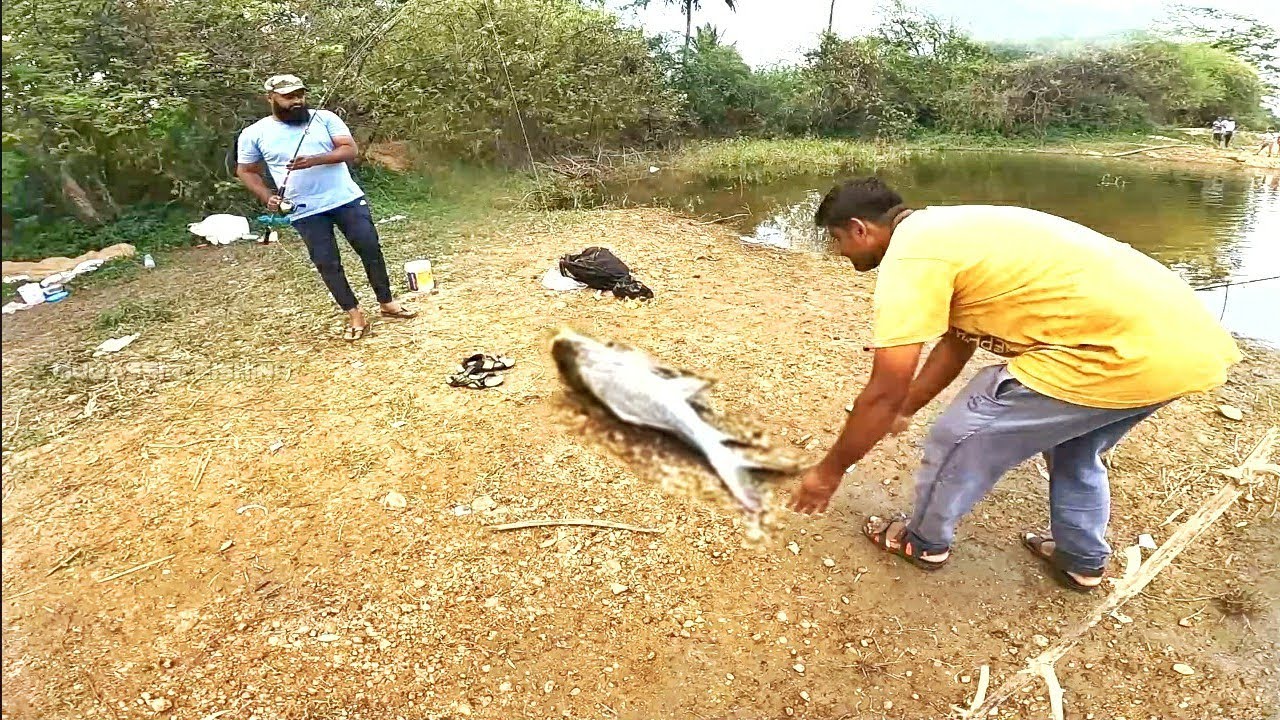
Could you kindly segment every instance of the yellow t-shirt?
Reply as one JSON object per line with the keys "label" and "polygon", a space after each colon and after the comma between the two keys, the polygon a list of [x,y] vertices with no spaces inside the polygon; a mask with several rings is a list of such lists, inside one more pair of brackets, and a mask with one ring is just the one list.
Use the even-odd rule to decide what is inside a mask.
{"label": "yellow t-shirt", "polygon": [[874,348],[928,342],[949,331],[977,342],[984,349],[1010,358],[1010,374],[1038,393],[1079,405],[1104,408],[1143,407],[1223,384],[1229,367],[1241,358],[1234,341],[1201,304],[1191,288],[1172,271],[1133,248],[1066,219],[1028,209],[1003,206],[945,206],[917,210],[898,223],[879,269],[875,293]]}

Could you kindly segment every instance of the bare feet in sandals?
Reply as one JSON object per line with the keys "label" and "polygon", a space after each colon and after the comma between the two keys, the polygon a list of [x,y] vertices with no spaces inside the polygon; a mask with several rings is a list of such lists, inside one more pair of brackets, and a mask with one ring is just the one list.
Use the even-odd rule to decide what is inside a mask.
{"label": "bare feet in sandals", "polygon": [[348,311],[349,323],[344,332],[343,338],[349,342],[361,339],[366,333],[368,326],[367,320],[363,312],[358,308]]}
{"label": "bare feet in sandals", "polygon": [[883,551],[902,557],[918,567],[929,571],[939,569],[949,560],[950,550],[937,553],[922,552],[907,537],[907,522],[905,516],[899,515],[887,518],[872,515],[868,518],[863,530],[865,536]]}
{"label": "bare feet in sandals", "polygon": [[1065,587],[1078,592],[1090,592],[1102,584],[1104,572],[1101,568],[1089,574],[1082,574],[1065,570],[1059,567],[1054,556],[1056,545],[1055,541],[1049,536],[1040,536],[1033,533],[1025,533],[1023,537],[1023,544],[1035,556],[1047,564],[1051,571],[1051,577]]}
{"label": "bare feet in sandals", "polygon": [[388,303],[384,303],[380,305],[380,312],[383,317],[398,319],[410,319],[417,316],[417,311],[403,306],[397,301],[394,300]]}

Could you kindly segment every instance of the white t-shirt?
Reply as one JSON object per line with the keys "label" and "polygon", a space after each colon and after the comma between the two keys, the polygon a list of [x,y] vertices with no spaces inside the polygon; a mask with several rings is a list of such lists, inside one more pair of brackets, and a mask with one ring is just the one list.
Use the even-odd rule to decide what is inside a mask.
{"label": "white t-shirt", "polygon": [[1223,128],[1224,132],[1234,132],[1236,129],[1236,122],[1233,120],[1226,120],[1223,124]]}
{"label": "white t-shirt", "polygon": [[293,203],[295,208],[289,219],[294,221],[344,205],[363,196],[363,192],[353,180],[345,163],[322,165],[289,173],[286,166],[296,153],[300,156],[327,153],[335,148],[334,137],[351,136],[351,131],[337,115],[327,110],[313,110],[314,117],[308,125],[289,125],[269,115],[247,128],[240,135],[238,146],[238,162],[242,164],[265,162],[278,187],[288,173],[289,181],[285,189],[285,199]]}

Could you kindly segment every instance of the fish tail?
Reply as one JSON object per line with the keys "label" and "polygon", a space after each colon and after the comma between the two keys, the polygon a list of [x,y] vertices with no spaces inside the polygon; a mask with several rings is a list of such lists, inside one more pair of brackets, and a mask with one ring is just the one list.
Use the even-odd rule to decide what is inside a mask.
{"label": "fish tail", "polygon": [[760,468],[731,448],[721,443],[712,445],[707,457],[711,465],[733,497],[747,510],[753,512],[759,512],[763,502],[754,472]]}

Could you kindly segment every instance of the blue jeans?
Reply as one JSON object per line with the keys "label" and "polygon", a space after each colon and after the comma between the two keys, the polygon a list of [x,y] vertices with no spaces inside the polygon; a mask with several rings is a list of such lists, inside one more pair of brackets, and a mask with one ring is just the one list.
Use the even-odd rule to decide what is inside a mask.
{"label": "blue jeans", "polygon": [[356,309],[358,303],[344,273],[334,230],[335,226],[341,230],[347,241],[359,257],[379,303],[388,303],[393,300],[388,273],[376,230],[367,201],[363,197],[333,209],[303,218],[292,223],[308,250],[309,256],[337,304],[345,311]]}
{"label": "blue jeans", "polygon": [[1055,563],[1065,571],[1086,572],[1103,568],[1112,551],[1105,538],[1110,511],[1108,476],[1101,455],[1114,446],[1127,432],[1166,403],[1134,409],[1104,409],[1081,406],[1044,396],[1022,385],[1002,364],[982,369],[938,419],[928,437],[916,486],[916,508],[909,522],[909,539],[927,553],[943,552],[953,543],[956,525],[1008,470],[1039,452],[1044,454],[1050,475],[1050,530],[1055,543]]}

